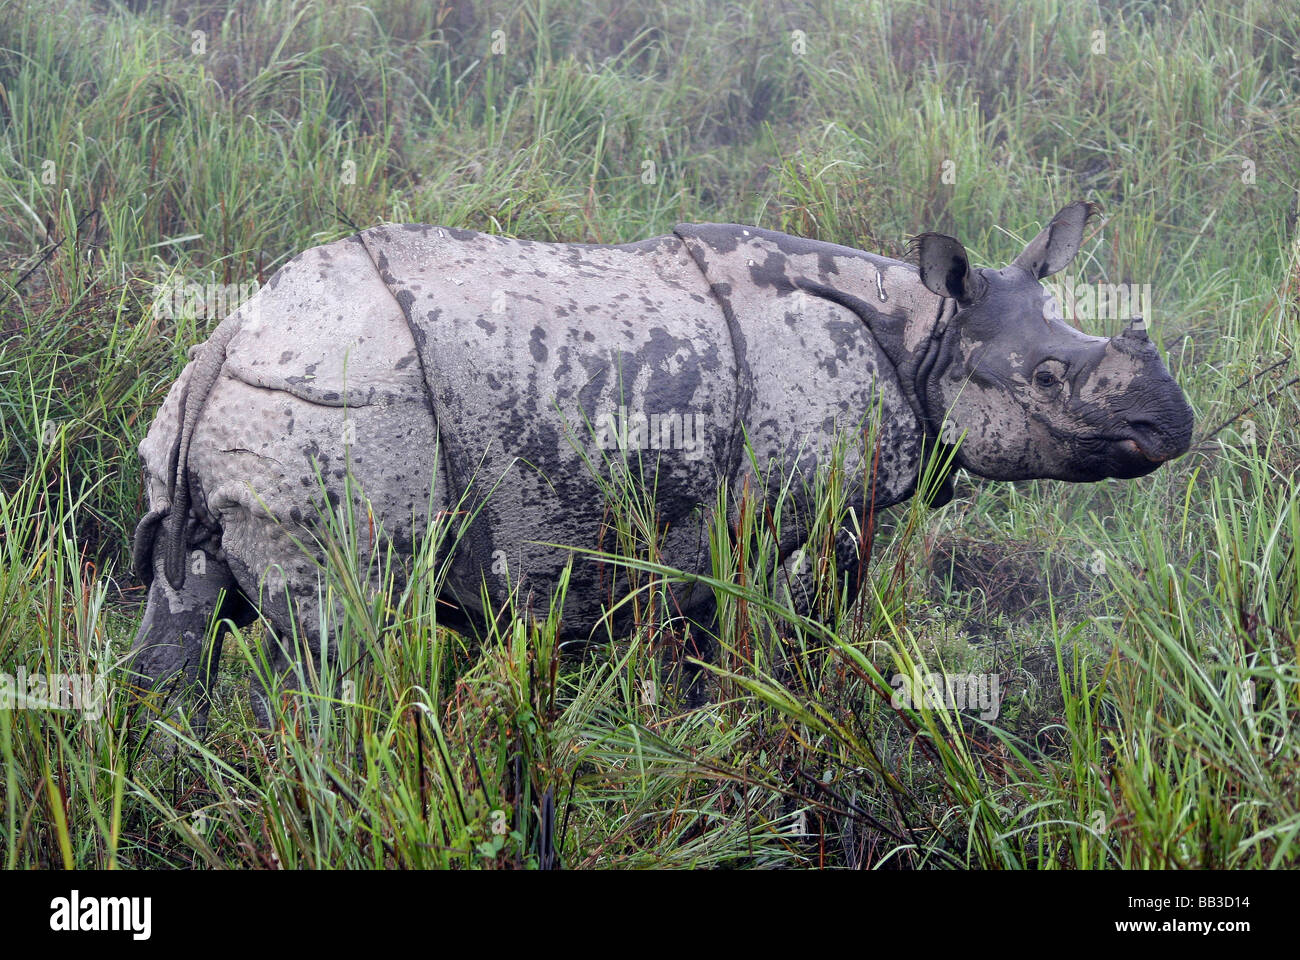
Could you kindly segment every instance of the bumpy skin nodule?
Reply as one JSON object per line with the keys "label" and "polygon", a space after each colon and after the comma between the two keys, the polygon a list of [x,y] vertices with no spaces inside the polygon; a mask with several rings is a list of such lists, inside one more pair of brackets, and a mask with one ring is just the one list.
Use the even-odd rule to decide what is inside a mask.
{"label": "bumpy skin nodule", "polygon": [[[460,612],[454,626],[483,621],[483,591],[498,609],[513,589],[544,607],[573,551],[614,548],[600,477],[625,472],[652,495],[660,527],[659,560],[680,570],[709,571],[708,528],[719,488],[775,491],[792,474],[807,482],[829,461],[836,437],[878,418],[874,506],[878,510],[914,496],[924,459],[964,436],[955,463],[982,475],[1002,478],[1139,476],[1188,447],[1192,413],[1141,331],[1110,340],[1088,337],[1049,316],[1041,280],[1077,253],[1090,207],[1075,203],[1060,212],[1013,265],[1001,271],[972,269],[958,241],[937,235],[918,237],[918,267],[847,248],[738,225],[680,225],[670,236],[619,246],[536,243],[426,225],[384,226],[301,253],[220,327],[178,379],[142,444],[150,510],[137,529],[136,568],[152,587],[133,666],[146,686],[179,673],[206,688],[195,625],[211,616],[221,591],[234,599],[222,614],[247,620],[254,606],[286,637],[292,613],[305,637],[319,637],[318,565],[310,550],[320,510],[343,502],[347,470],[370,503],[376,524],[407,557],[439,513],[478,511],[453,556],[444,595]],[[562,623],[567,637],[586,638],[599,630],[623,585],[607,566],[576,556]],[[669,420],[674,437],[617,448],[607,427],[621,411]],[[711,593],[676,589],[673,606],[697,625],[710,623]],[[862,450],[850,451],[851,503],[864,503],[869,471]],[[804,526],[796,515],[782,529],[786,557],[799,548]],[[803,482],[794,483],[792,507],[806,511]],[[931,502],[946,502],[952,486],[944,477]],[[276,645],[272,657],[286,670],[291,654]],[[761,468],[757,477],[744,449],[747,437]]]}

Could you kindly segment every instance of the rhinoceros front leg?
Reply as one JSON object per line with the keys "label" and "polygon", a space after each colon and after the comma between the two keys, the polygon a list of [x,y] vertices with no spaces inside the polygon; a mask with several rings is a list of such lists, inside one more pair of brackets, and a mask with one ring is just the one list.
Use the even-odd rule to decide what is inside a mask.
{"label": "rhinoceros front leg", "polygon": [[700,709],[710,701],[713,691],[708,669],[696,663],[717,663],[719,647],[718,639],[719,617],[715,603],[698,604],[689,615],[682,616],[674,625],[680,641],[680,647],[672,651],[668,663],[670,677],[674,679],[683,702],[688,710]]}
{"label": "rhinoceros front leg", "polygon": [[828,602],[833,602],[838,598],[828,595],[832,585],[829,578],[833,575],[838,584],[847,584],[849,589],[856,590],[860,563],[860,533],[848,525],[844,525],[837,530],[834,540],[834,571],[826,569],[831,557],[825,556],[822,546],[804,543],[784,560],[778,579],[776,595],[800,616],[815,616],[824,612],[821,608]]}
{"label": "rhinoceros front leg", "polygon": [[172,587],[165,574],[166,550],[155,549],[150,560],[153,572],[145,613],[133,644],[127,666],[127,681],[140,692],[142,713],[135,720],[164,715],[173,707],[193,705],[190,717],[191,729],[201,738],[205,733],[224,631],[219,625],[211,649],[203,648],[214,615],[242,627],[251,621],[253,615],[221,555],[209,544],[190,551],[188,573],[180,590]]}

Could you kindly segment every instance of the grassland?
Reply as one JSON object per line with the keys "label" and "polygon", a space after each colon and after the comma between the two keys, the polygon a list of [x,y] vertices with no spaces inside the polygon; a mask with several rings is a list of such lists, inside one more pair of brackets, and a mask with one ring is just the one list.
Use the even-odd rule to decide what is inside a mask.
{"label": "grassland", "polygon": [[[553,620],[511,622],[482,646],[432,627],[430,595],[373,598],[351,558],[347,517],[333,532],[329,584],[347,603],[338,643],[350,695],[287,697],[272,731],[253,726],[243,689],[259,667],[254,630],[227,641],[212,726],[204,742],[160,723],[142,750],[127,739],[128,696],[114,685],[102,713],[0,709],[0,861],[6,867],[609,867],[670,866],[930,868],[1282,867],[1300,859],[1300,500],[1296,344],[1300,331],[1300,9],[1289,3],[850,2],[440,2],[0,3],[0,672],[113,675],[138,625],[143,592],[126,563],[131,529],[144,508],[136,445],[210,317],[159,317],[153,300],[168,283],[260,283],[300,250],[382,221],[436,223],[544,240],[620,243],[668,232],[679,220],[746,222],[901,257],[907,237],[928,229],[959,236],[980,265],[1003,265],[1060,205],[1083,196],[1104,207],[1073,270],[1093,282],[1152,284],[1151,332],[1188,394],[1199,423],[1191,453],[1140,481],[1082,486],[962,480],[950,506],[898,510],[880,539],[862,604],[834,596],[827,630],[796,617],[752,575],[767,563],[760,522],[748,515],[755,555],[717,554],[713,579],[725,623],[711,705],[690,711],[676,697],[671,652],[653,624],[578,657],[556,649]],[[995,720],[940,706],[890,707],[891,676],[945,671],[999,676],[1005,698]],[[665,578],[632,501],[619,510],[628,564],[652,595]],[[780,654],[752,639],[777,625],[790,643]],[[1079,321],[1092,334],[1118,333],[1118,322]]]}

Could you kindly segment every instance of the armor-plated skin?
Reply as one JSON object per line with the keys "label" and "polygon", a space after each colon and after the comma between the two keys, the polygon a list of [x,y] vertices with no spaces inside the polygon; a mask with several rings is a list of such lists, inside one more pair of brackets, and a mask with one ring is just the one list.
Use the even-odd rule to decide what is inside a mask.
{"label": "armor-plated skin", "polygon": [[[876,511],[914,496],[925,461],[964,434],[955,464],[997,478],[1139,476],[1188,447],[1191,411],[1143,333],[1131,331],[1113,341],[1084,336],[1050,315],[1040,278],[1061,268],[1077,251],[1090,207],[1073,203],[1003,271],[975,270],[952,238],[922,234],[915,266],[847,248],[738,225],[680,225],[671,235],[620,246],[534,243],[428,225],[381,226],[300,254],[218,328],[174,385],[142,444],[150,511],[136,530],[135,565],[151,591],[132,666],[148,686],[180,672],[205,690],[211,677],[200,674],[200,643],[220,590],[228,591],[223,615],[245,623],[258,608],[279,634],[288,636],[291,612],[305,637],[319,637],[318,560],[307,553],[322,505],[317,470],[331,505],[343,501],[348,470],[400,556],[409,557],[435,516],[461,510],[474,516],[452,558],[444,595],[458,610],[452,625],[482,623],[484,591],[496,611],[515,589],[544,607],[574,551],[614,548],[601,481],[622,474],[652,495],[660,531],[656,560],[690,572],[709,572],[709,527],[719,488],[764,490],[769,501],[792,475],[808,481],[829,461],[836,438],[876,420],[874,450],[858,450],[846,465],[855,505],[873,493]],[[590,638],[622,596],[609,567],[577,554],[562,622],[566,638]],[[713,613],[710,591],[683,589],[674,592],[675,613],[707,626]],[[652,434],[619,448],[623,412],[648,419]],[[797,517],[782,527],[782,556],[794,556],[805,529]],[[792,507],[807,513],[803,483],[794,483]],[[930,502],[951,498],[951,480],[945,476]],[[764,476],[754,476],[746,439]]]}

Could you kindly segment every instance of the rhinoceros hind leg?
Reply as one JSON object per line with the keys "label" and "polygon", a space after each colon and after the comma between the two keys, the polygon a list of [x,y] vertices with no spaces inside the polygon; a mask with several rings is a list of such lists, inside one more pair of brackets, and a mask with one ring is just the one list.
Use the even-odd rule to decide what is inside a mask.
{"label": "rhinoceros hind leg", "polygon": [[290,629],[282,632],[268,625],[262,648],[262,659],[250,678],[249,701],[256,723],[264,729],[271,729],[276,712],[272,703],[280,694],[289,691],[300,691],[309,685],[299,681],[299,670],[307,671],[306,663],[310,658],[312,672],[319,678],[322,666],[318,644],[305,642]]}
{"label": "rhinoceros hind leg", "polygon": [[191,570],[180,591],[173,588],[164,574],[164,550],[154,550],[151,560],[154,575],[149,590],[145,613],[133,644],[126,668],[128,681],[141,696],[133,719],[137,722],[164,715],[177,706],[194,706],[190,713],[191,730],[202,738],[205,732],[225,628],[218,626],[213,645],[205,651],[204,642],[214,615],[242,627],[252,621],[253,614],[222,558],[206,550],[194,550]]}

